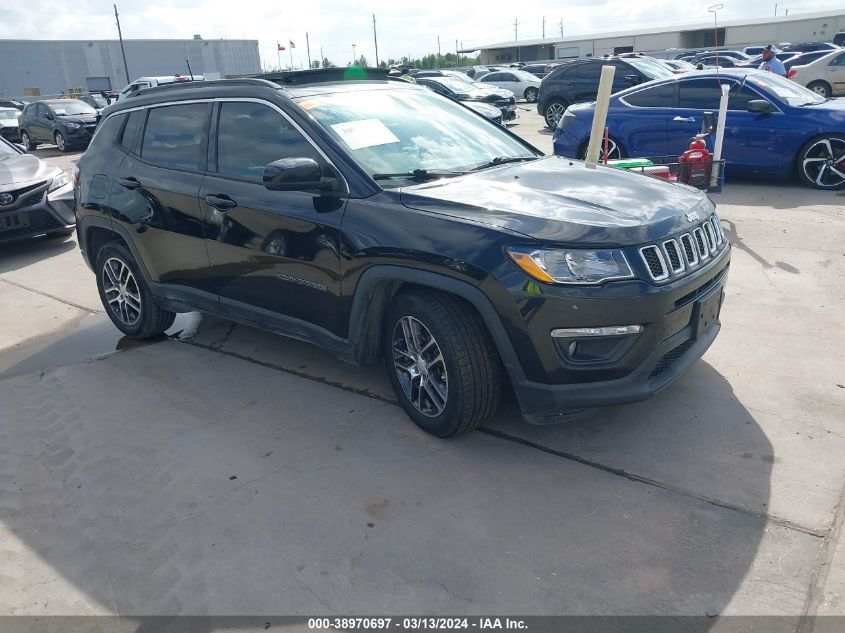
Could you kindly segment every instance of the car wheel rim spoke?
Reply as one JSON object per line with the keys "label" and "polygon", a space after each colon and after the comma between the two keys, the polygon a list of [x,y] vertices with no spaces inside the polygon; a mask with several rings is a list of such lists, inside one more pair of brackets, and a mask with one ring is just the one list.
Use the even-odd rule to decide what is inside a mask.
{"label": "car wheel rim spoke", "polygon": [[395,325],[392,338],[392,348],[394,369],[403,392],[409,401],[419,412],[428,417],[438,417],[445,410],[448,399],[448,377],[444,358],[437,342],[426,326],[414,317],[404,315]]}
{"label": "car wheel rim spoke", "polygon": [[126,325],[135,325],[139,320],[142,313],[142,301],[139,287],[129,267],[122,260],[115,258],[110,258],[104,263],[102,277],[103,291],[107,304],[113,315]]}

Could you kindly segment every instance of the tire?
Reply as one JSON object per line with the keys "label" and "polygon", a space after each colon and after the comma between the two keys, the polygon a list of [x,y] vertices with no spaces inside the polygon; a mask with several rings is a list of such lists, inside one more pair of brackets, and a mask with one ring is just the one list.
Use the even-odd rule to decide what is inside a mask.
{"label": "tire", "polygon": [[[623,146],[614,137],[609,136],[608,140],[609,160],[626,158],[627,154]],[[579,152],[579,159],[584,160],[586,159],[587,148],[588,144],[586,142],[581,148]],[[599,154],[599,161],[603,163],[604,157],[604,144],[603,142]]]}
{"label": "tire", "polygon": [[[494,414],[498,406],[501,392],[501,368],[496,349],[483,321],[471,306],[452,296],[432,291],[422,291],[398,295],[388,308],[384,319],[383,348],[388,375],[399,402],[411,419],[426,432],[444,438],[464,433],[480,426]],[[415,340],[422,353],[417,356],[407,340]],[[412,376],[412,371],[417,373],[416,381]]]}
{"label": "tire", "polygon": [[67,153],[69,150],[66,138],[61,131],[56,131],[54,134],[54,140],[55,144],[59,150],[64,153]]}
{"label": "tire", "polygon": [[530,87],[525,90],[524,97],[528,103],[536,103],[538,99],[539,93],[538,89],[534,87]]}
{"label": "tire", "polygon": [[826,82],[821,80],[817,80],[809,83],[806,87],[810,90],[821,96],[825,98],[830,98],[832,94],[832,90],[830,85]]}
{"label": "tire", "polygon": [[545,122],[549,129],[555,129],[559,119],[568,106],[567,102],[561,99],[553,99],[547,103],[543,109]]}
{"label": "tire", "polygon": [[828,190],[842,189],[845,185],[845,134],[839,133],[830,133],[815,137],[806,143],[799,152],[797,159],[797,169],[803,184],[819,189]]}
{"label": "tire", "polygon": [[22,129],[21,133],[21,144],[29,151],[33,151],[38,147],[37,143],[34,143],[31,138],[27,131],[23,130]]}
{"label": "tire", "polygon": [[[118,242],[110,242],[103,246],[97,254],[95,267],[98,291],[105,310],[115,326],[128,337],[135,339],[146,339],[162,333],[172,326],[175,319],[175,313],[161,308],[154,300],[136,262],[126,247]],[[114,277],[119,277],[123,285],[121,289],[113,283]],[[106,270],[107,264],[111,272]]]}

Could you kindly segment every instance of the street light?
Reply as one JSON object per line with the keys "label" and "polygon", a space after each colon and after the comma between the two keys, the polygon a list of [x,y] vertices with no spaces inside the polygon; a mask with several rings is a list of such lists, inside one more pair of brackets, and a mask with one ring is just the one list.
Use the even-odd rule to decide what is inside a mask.
{"label": "street light", "polygon": [[709,6],[707,11],[713,13],[714,17],[714,43],[716,55],[716,61],[717,73],[718,75],[719,63],[719,57],[718,53],[719,49],[718,30],[717,25],[717,12],[725,7],[723,4],[718,4]]}
{"label": "street light", "polygon": [[354,67],[357,63],[356,50],[356,45],[354,42],[352,45],[353,53],[352,67],[353,65]]}

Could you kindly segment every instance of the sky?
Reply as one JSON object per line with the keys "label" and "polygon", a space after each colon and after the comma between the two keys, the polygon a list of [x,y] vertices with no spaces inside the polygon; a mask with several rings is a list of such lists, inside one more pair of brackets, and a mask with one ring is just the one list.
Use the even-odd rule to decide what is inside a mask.
{"label": "sky", "polygon": [[[310,38],[311,59],[317,59],[321,53],[340,66],[352,60],[353,48],[370,63],[375,62],[372,16],[376,16],[380,60],[437,52],[438,35],[442,53],[455,51],[455,40],[467,47],[514,39],[514,20],[518,20],[518,39],[541,38],[544,16],[546,37],[559,34],[561,19],[565,36],[665,25],[669,26],[712,20],[707,10],[715,0],[685,0],[677,3],[664,0],[567,0],[547,1],[523,0],[519,2],[434,0],[407,2],[392,0],[309,0],[292,10],[289,2],[214,0],[117,0],[124,38],[190,38],[199,33],[204,39],[257,39],[263,66],[277,66],[276,42],[293,42],[296,48],[283,52],[282,65],[288,65],[292,52],[294,66],[306,65],[306,31]],[[4,0],[0,5],[0,24],[15,26],[3,33],[5,37],[25,39],[111,39],[117,36],[111,0],[81,0],[57,5],[26,0]],[[776,4],[769,0],[723,0],[719,19],[774,17]],[[778,15],[831,10],[843,10],[842,0],[789,0],[777,4]]]}

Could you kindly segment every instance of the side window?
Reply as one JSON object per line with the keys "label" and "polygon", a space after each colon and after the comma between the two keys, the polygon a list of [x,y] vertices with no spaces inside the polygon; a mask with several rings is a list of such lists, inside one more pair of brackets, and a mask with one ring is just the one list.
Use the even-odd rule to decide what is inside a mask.
{"label": "side window", "polygon": [[37,103],[35,115],[40,118],[43,118],[47,113],[47,109],[44,105],[39,103],[38,105]]}
{"label": "side window", "polygon": [[276,111],[265,105],[256,103],[246,103],[226,102],[221,104],[218,122],[216,171],[222,175],[258,180],[262,179],[265,166],[273,161],[285,158],[306,157],[322,162],[320,155],[303,135],[284,117]]}
{"label": "side window", "polygon": [[578,64],[567,64],[559,68],[559,69],[552,71],[554,73],[552,79],[559,80],[571,81],[577,78]]}
{"label": "side window", "polygon": [[714,111],[718,110],[721,97],[721,92],[720,83],[715,79],[695,79],[679,82],[679,92],[678,107],[689,109]]}
{"label": "side window", "polygon": [[747,103],[752,100],[758,100],[764,98],[747,86],[739,87],[739,84],[733,84],[729,93],[728,106],[728,110],[734,110],[747,111]]}
{"label": "side window", "polygon": [[127,118],[125,114],[119,114],[110,117],[100,125],[99,125],[89,146],[95,150],[101,147],[110,145],[115,141],[123,123]]}
{"label": "side window", "polygon": [[516,77],[511,73],[500,73],[500,79],[498,79],[498,81],[509,82],[513,82],[517,81]]}
{"label": "side window", "polygon": [[505,73],[498,73],[494,72],[482,77],[481,81],[488,81],[492,82],[501,81],[506,81],[505,77]]}
{"label": "side window", "polygon": [[843,53],[836,57],[832,60],[831,61],[829,65],[832,66],[845,66],[845,53]]}
{"label": "side window", "polygon": [[[577,77],[579,82],[598,82],[601,75],[601,64],[597,63],[586,63],[578,65],[578,73]],[[618,78],[619,72],[617,68],[616,78]]]}
{"label": "side window", "polygon": [[146,110],[138,110],[130,113],[120,139],[119,144],[128,151],[138,154],[138,147],[139,137],[146,114]]}
{"label": "side window", "polygon": [[666,108],[670,108],[674,107],[675,82],[670,82],[661,85],[645,89],[623,97],[629,105],[637,107]]}
{"label": "side window", "polygon": [[199,167],[204,134],[207,128],[207,114],[209,109],[207,104],[187,104],[152,108],[149,112],[147,124],[145,128],[141,152],[142,157],[152,162],[167,166],[195,169]]}

